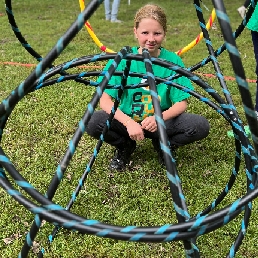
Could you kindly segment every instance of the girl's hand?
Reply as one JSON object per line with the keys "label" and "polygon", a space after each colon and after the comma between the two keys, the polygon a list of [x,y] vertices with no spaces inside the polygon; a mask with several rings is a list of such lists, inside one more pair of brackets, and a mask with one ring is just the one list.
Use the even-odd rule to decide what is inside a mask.
{"label": "girl's hand", "polygon": [[143,128],[142,130],[141,125],[136,122],[132,120],[130,120],[130,122],[126,124],[127,131],[131,139],[137,141],[135,140],[139,140],[139,141],[144,139],[145,138],[144,135]]}
{"label": "girl's hand", "polygon": [[153,132],[157,131],[157,125],[155,119],[155,117],[154,116],[150,116],[146,118],[141,122],[141,128],[148,131]]}

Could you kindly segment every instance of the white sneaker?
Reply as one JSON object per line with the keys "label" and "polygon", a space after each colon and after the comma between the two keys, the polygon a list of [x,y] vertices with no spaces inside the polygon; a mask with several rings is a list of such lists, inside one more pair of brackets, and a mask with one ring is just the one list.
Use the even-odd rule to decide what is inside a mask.
{"label": "white sneaker", "polygon": [[243,20],[246,14],[246,8],[243,6],[242,6],[237,9],[237,10],[240,15],[242,18]]}
{"label": "white sneaker", "polygon": [[122,23],[122,21],[117,19],[115,20],[111,20],[112,23]]}

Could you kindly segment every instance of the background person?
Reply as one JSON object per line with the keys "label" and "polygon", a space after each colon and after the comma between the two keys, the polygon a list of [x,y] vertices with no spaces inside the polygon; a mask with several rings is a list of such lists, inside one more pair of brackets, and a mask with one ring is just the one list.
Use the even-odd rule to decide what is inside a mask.
{"label": "background person", "polygon": [[118,9],[120,4],[120,0],[113,0],[112,5],[111,7],[111,3],[110,0],[104,0],[105,14],[106,21],[107,20],[112,22],[121,23],[122,21],[117,19]]}
{"label": "background person", "polygon": [[[253,42],[254,52],[256,63],[256,75],[257,79],[256,84],[256,90],[255,109],[258,120],[258,5],[257,3],[253,13],[246,26],[251,32],[252,42]],[[237,9],[242,18],[244,19],[246,12],[247,8],[250,4],[251,2],[250,0],[246,0],[243,6],[242,6]]]}

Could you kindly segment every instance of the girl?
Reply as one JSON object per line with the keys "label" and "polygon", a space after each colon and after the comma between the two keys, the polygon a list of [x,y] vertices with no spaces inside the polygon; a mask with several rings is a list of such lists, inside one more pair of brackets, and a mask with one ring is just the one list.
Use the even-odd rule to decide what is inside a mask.
{"label": "girl", "polygon": [[[115,170],[123,170],[129,162],[130,158],[136,147],[136,141],[141,141],[147,138],[152,139],[152,143],[159,156],[159,161],[163,164],[163,155],[159,143],[159,139],[150,92],[148,86],[135,89],[128,89],[124,90],[119,107],[115,114],[109,130],[105,137],[105,141],[116,148],[114,156],[110,164],[110,169]],[[187,105],[187,99],[192,95],[161,83],[157,87],[163,117],[171,148],[185,145],[204,138],[209,134],[209,123],[205,118],[199,115],[186,113]],[[162,43],[165,39],[167,28],[167,20],[163,9],[156,5],[148,4],[139,9],[135,15],[134,24],[134,34],[140,46],[131,48],[134,54],[142,54],[143,48],[147,49],[152,57],[156,57],[170,61],[184,68],[184,65],[180,57],[162,47]],[[114,103],[113,100],[117,94],[118,89],[106,89],[103,94],[100,100],[100,107],[102,110],[94,112],[92,117],[87,126],[87,133],[98,140],[105,125]],[[153,65],[153,69],[154,75],[164,78],[171,76],[174,72],[166,68],[161,67],[157,65]],[[143,62],[133,60],[130,67],[131,72],[146,74],[145,66]],[[179,84],[187,87],[193,89],[190,80],[185,77],[181,77],[173,81]],[[121,84],[121,77],[117,76],[112,76],[108,84],[115,85]],[[127,81],[129,85],[143,82],[141,78],[133,77],[128,77]],[[117,69],[119,72],[124,70],[126,61],[122,60]],[[110,60],[104,70],[107,70],[114,60]],[[98,81],[102,80],[101,76]]]}

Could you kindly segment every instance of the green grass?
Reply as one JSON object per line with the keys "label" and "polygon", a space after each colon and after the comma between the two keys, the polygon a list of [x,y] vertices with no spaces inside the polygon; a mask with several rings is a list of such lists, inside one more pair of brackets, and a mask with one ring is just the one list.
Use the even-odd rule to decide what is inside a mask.
{"label": "green grass", "polygon": [[[63,157],[69,143],[95,91],[94,87],[86,87],[72,81],[68,81],[38,90],[25,96],[17,105],[7,122],[1,142],[1,146],[21,174],[41,193],[45,194],[59,162]],[[158,163],[150,141],[148,140],[139,143],[132,157],[133,162],[124,173],[112,173],[107,169],[114,149],[107,144],[103,145],[90,174],[71,211],[85,217],[99,220],[108,224],[147,226],[177,223],[165,171]],[[192,97],[188,111],[201,114],[208,118],[211,125],[210,135],[202,141],[178,149],[177,165],[189,212],[193,217],[207,207],[220,193],[227,183],[234,165],[235,148],[233,139],[227,137],[227,131],[231,129],[228,123],[212,109]],[[29,257],[36,257],[36,253],[41,246],[47,249],[44,257],[108,258],[125,257],[144,258],[157,258],[185,257],[183,242],[159,243],[138,243],[120,241],[79,234],[62,228],[50,247],[46,241],[54,226],[46,222],[41,228]],[[18,27],[30,45],[42,56],[46,56],[60,38],[75,20],[80,11],[78,1],[55,1],[15,0],[12,5]],[[23,49],[11,30],[7,17],[4,15],[0,17],[0,101],[4,100],[33,71],[33,67],[11,66],[2,62],[16,62],[37,64],[36,60]],[[0,257],[16,257],[22,247],[33,220],[34,215],[12,199],[4,190],[0,189]],[[127,45],[132,46],[137,45],[132,32],[134,14],[139,7],[149,1],[131,1],[131,6],[125,1],[121,1],[118,18],[124,21],[121,25],[105,22],[103,5],[92,15],[90,22],[97,36],[104,45],[116,51]],[[201,32],[192,1],[188,0],[164,1],[151,1],[157,3],[166,9],[168,16],[168,30],[165,47],[173,51],[177,51],[192,41]],[[85,134],[77,147],[75,154],[55,195],[54,202],[66,207],[92,154],[96,141]],[[203,257],[225,257],[240,228],[242,214],[227,225],[213,232],[198,238],[197,244]],[[100,53],[100,51],[84,28],[83,28],[54,62],[56,66],[77,57]],[[251,221],[245,238],[236,257],[257,257],[257,201],[254,200]],[[255,63],[249,31],[245,30],[237,41],[247,78],[255,79]],[[228,205],[246,193],[246,181],[243,163],[240,173],[233,188],[218,208]],[[182,56],[187,67],[196,64],[209,54],[203,41]],[[240,18],[236,10],[243,1],[225,1],[233,30],[237,28]],[[237,84],[233,81],[226,82],[242,120],[245,121]],[[227,76],[234,75],[227,53],[225,52],[218,58],[223,74]],[[223,42],[218,22],[209,32],[214,48],[220,47]],[[211,85],[223,96],[218,80],[202,76]],[[213,65],[209,64],[197,71],[206,74],[214,73]],[[212,8],[210,1],[205,1],[208,11],[203,7],[206,20],[210,15]],[[250,89],[254,97],[255,83],[249,83]],[[5,14],[4,2],[0,6],[0,13]],[[207,96],[197,85],[196,90]],[[76,68],[74,72],[84,71]],[[104,65],[100,62],[95,65]]]}

